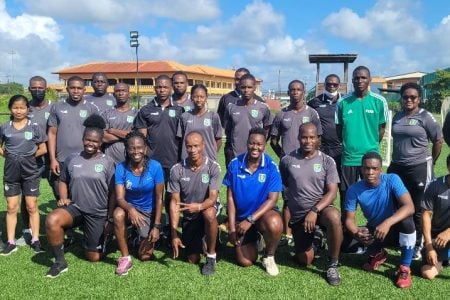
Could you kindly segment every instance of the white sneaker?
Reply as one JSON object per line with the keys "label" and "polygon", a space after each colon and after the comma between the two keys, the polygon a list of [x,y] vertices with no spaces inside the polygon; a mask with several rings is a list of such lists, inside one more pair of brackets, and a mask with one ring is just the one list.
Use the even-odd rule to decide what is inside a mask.
{"label": "white sneaker", "polygon": [[412,259],[413,260],[421,260],[422,256],[421,254],[422,248],[419,246],[415,246],[414,249],[414,253]]}
{"label": "white sneaker", "polygon": [[278,267],[275,262],[274,257],[275,256],[270,256],[266,257],[263,257],[262,262],[262,264],[265,268],[267,273],[272,276],[276,276],[279,274],[279,270]]}

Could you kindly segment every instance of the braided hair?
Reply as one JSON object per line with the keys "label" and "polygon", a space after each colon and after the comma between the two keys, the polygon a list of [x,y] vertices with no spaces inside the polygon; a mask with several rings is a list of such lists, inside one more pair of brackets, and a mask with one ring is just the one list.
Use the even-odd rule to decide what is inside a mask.
{"label": "braided hair", "polygon": [[[125,166],[126,166],[125,170],[131,172],[131,159],[127,151],[130,141],[135,138],[142,139],[142,140],[147,147],[148,149],[149,145],[147,138],[140,131],[136,130],[131,130],[126,136],[124,140],[125,150]],[[143,171],[140,176],[140,184],[142,180],[143,178],[142,174],[143,175],[147,169],[150,161],[150,158],[148,152],[144,152],[144,158]]]}

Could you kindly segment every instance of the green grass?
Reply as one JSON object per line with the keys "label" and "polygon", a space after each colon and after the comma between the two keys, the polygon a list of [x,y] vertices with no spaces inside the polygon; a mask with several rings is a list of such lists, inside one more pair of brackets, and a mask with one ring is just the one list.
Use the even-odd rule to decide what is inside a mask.
{"label": "green grass", "polygon": [[[119,298],[147,298],[166,299],[213,298],[288,299],[305,297],[310,298],[338,298],[351,297],[355,299],[390,298],[444,298],[450,289],[450,268],[446,268],[439,277],[432,281],[425,280],[419,277],[420,262],[413,262],[413,288],[403,291],[395,287],[393,275],[400,256],[395,250],[391,250],[389,260],[377,272],[369,273],[363,271],[360,267],[365,260],[365,256],[342,255],[340,269],[342,284],[337,287],[331,287],[324,280],[323,271],[326,266],[326,254],[315,261],[313,266],[307,269],[298,267],[289,257],[289,248],[283,247],[277,252],[276,260],[280,268],[280,275],[274,278],[269,277],[264,271],[259,261],[256,265],[249,268],[243,268],[236,265],[232,248],[222,248],[218,253],[218,261],[216,274],[208,278],[201,276],[199,267],[185,263],[181,260],[172,260],[170,252],[156,251],[156,261],[142,263],[133,257],[134,267],[127,277],[119,277],[114,274],[119,252],[114,249],[101,263],[90,263],[84,260],[81,246],[73,245],[65,255],[69,265],[69,271],[58,278],[52,280],[44,277],[52,262],[52,256],[46,253],[36,255],[27,247],[21,247],[19,251],[8,257],[0,257],[1,272],[0,287],[0,299],[37,298]],[[47,247],[43,224],[46,216],[55,206],[50,189],[46,181],[42,181],[39,202],[41,217],[41,240]],[[450,150],[445,145],[435,169],[437,177],[446,174],[445,159]],[[5,216],[6,200],[0,201],[0,230],[5,233]],[[22,229],[20,220],[16,231],[18,236]],[[222,202],[225,197],[225,191],[222,187],[221,194]],[[3,172],[3,160],[0,159],[0,172]],[[272,150],[268,149],[269,154],[273,155]],[[224,162],[221,156],[222,167]]]}

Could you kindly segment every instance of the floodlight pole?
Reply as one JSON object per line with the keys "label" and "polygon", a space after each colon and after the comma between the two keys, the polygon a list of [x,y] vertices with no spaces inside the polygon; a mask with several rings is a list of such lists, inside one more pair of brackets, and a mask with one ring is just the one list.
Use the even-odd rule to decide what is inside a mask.
{"label": "floodlight pole", "polygon": [[140,102],[139,83],[139,62],[138,53],[139,43],[138,39],[139,35],[138,31],[130,31],[130,47],[135,48],[136,62],[136,90],[138,105],[138,109],[140,109]]}

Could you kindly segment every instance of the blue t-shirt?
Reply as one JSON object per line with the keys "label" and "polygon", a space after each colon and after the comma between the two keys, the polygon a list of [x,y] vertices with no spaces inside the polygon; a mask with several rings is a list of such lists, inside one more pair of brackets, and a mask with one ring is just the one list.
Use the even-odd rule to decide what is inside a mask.
{"label": "blue t-shirt", "polygon": [[380,178],[380,184],[375,187],[370,187],[362,180],[354,184],[348,189],[345,200],[345,210],[349,212],[355,212],[358,204],[360,205],[363,213],[368,222],[368,226],[375,227],[382,223],[384,220],[393,215],[396,210],[397,199],[407,192],[408,192],[400,178],[397,174],[382,174]]}
{"label": "blue t-shirt", "polygon": [[227,187],[232,189],[237,213],[237,221],[242,221],[255,212],[267,199],[270,192],[281,192],[282,186],[280,173],[277,166],[270,157],[270,156],[264,153],[262,157],[260,165],[256,171],[252,174],[246,169],[246,159],[247,153],[243,153],[231,161],[228,167],[227,172],[222,183]]}
{"label": "blue t-shirt", "polygon": [[153,198],[155,186],[164,182],[163,170],[160,163],[154,160],[150,160],[146,169],[141,176],[134,175],[130,169],[126,166],[125,161],[117,165],[115,173],[115,185],[124,185],[125,189],[125,197],[126,201],[138,209],[144,212],[151,212],[153,207]]}

